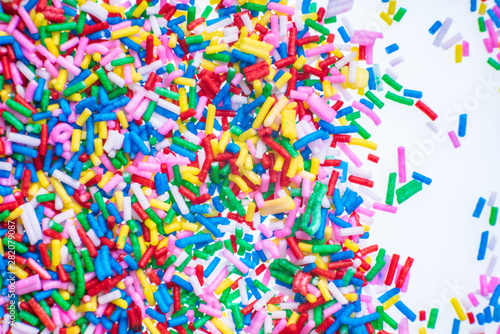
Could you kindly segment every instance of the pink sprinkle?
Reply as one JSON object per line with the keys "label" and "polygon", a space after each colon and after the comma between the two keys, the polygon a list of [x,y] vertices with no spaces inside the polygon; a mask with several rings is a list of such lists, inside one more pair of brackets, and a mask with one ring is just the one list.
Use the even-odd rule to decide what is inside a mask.
{"label": "pink sprinkle", "polygon": [[363,165],[362,161],[355,155],[345,143],[339,142],[337,145],[344,153],[354,164],[355,166],[359,168],[360,167]]}
{"label": "pink sprinkle", "polygon": [[480,279],[481,295],[484,296],[488,296],[489,292],[488,290],[487,277],[486,275],[480,275]]}
{"label": "pink sprinkle", "polygon": [[479,304],[479,302],[474,294],[475,293],[470,293],[469,292],[468,297],[474,307],[477,307]]}
{"label": "pink sprinkle", "polygon": [[406,181],[406,173],[405,154],[405,148],[403,147],[398,147],[398,165],[399,183],[405,183]]}
{"label": "pink sprinkle", "polygon": [[374,123],[377,127],[381,122],[381,121],[377,114],[371,109],[366,106],[360,102],[358,101],[354,101],[352,104],[352,106],[360,111],[369,117]]}
{"label": "pink sprinkle", "polygon": [[279,4],[274,2],[270,2],[267,6],[268,9],[273,10],[277,12],[284,13],[290,15],[294,15],[295,11],[296,10],[292,7],[287,6]]}
{"label": "pink sprinkle", "polygon": [[454,131],[453,130],[449,132],[448,133],[449,137],[452,142],[454,147],[457,148],[461,146],[461,145]]}
{"label": "pink sprinkle", "polygon": [[464,57],[468,57],[469,55],[469,44],[468,42],[464,40],[462,43],[462,56]]}
{"label": "pink sprinkle", "polygon": [[390,213],[396,213],[397,211],[397,207],[388,205],[386,204],[378,203],[374,203],[373,205],[373,209],[383,211]]}

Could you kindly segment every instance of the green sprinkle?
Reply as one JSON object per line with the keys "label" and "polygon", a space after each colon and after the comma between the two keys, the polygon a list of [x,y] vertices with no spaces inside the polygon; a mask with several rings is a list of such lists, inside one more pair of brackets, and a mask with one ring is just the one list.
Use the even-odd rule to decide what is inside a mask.
{"label": "green sprinkle", "polygon": [[350,125],[356,125],[358,128],[358,134],[364,139],[369,139],[371,136],[371,134],[366,131],[360,124],[355,121],[354,120],[350,122]]}
{"label": "green sprinkle", "polygon": [[95,72],[98,76],[104,88],[107,92],[111,92],[113,89],[113,87],[105,72],[105,70],[101,67]]}
{"label": "green sprinkle", "polygon": [[490,65],[496,70],[500,70],[500,64],[492,58],[490,57],[487,62]]}
{"label": "green sprinkle", "polygon": [[35,326],[39,325],[40,321],[38,317],[31,313],[21,309],[19,312],[19,317],[28,323],[33,326]]}
{"label": "green sprinkle", "polygon": [[8,111],[4,111],[1,115],[3,119],[9,123],[17,129],[15,130],[22,131],[24,130],[24,124],[15,116],[9,112]]}
{"label": "green sprinkle", "polygon": [[14,240],[12,240],[8,238],[3,238],[2,243],[6,246],[13,246],[17,253],[18,252],[22,254],[26,253],[28,251],[28,247],[27,247],[21,243],[18,242]]}
{"label": "green sprinkle", "polygon": [[127,87],[121,87],[123,88],[118,88],[114,90],[108,94],[108,98],[111,100],[119,96],[127,94]]}
{"label": "green sprinkle", "polygon": [[336,253],[342,250],[342,247],[339,245],[315,245],[313,246],[312,247],[312,252],[314,253],[318,253],[328,255],[335,253]]}
{"label": "green sprinkle", "polygon": [[60,233],[64,230],[64,227],[61,225],[57,223],[52,220],[50,220],[48,225],[51,229],[56,231]]}
{"label": "green sprinkle", "polygon": [[491,207],[490,215],[489,219],[489,223],[491,226],[495,226],[496,224],[497,217],[498,213],[498,207]]}
{"label": "green sprinkle", "polygon": [[388,205],[393,205],[395,191],[395,187],[397,175],[398,174],[394,172],[389,174],[388,186],[387,191],[385,203]]}
{"label": "green sprinkle", "polygon": [[8,216],[9,218],[9,216],[11,212],[8,210],[6,210],[0,213],[0,222],[5,220]]}
{"label": "green sprinkle", "polygon": [[67,31],[77,29],[77,23],[75,22],[67,22],[65,23],[56,24],[48,25],[46,27],[46,32],[49,33],[61,31]]}
{"label": "green sprinkle", "polygon": [[67,311],[71,308],[71,304],[62,297],[58,291],[54,289],[52,292],[51,296],[55,303],[59,306],[65,311]]}
{"label": "green sprinkle", "polygon": [[175,144],[187,149],[193,152],[197,152],[198,150],[202,149],[202,147],[198,145],[192,143],[180,137],[173,136],[172,139],[173,144]]}
{"label": "green sprinkle", "polygon": [[430,313],[427,325],[427,328],[434,329],[435,327],[438,314],[439,310],[436,308],[432,308]]}
{"label": "green sprinkle", "polygon": [[77,34],[81,34],[83,31],[86,21],[86,12],[81,11],[77,21],[77,25],[76,30]]}
{"label": "green sprinkle", "polygon": [[484,17],[479,17],[478,20],[479,31],[481,32],[485,32],[486,30],[485,24]]}
{"label": "green sprinkle", "polygon": [[2,21],[6,23],[9,23],[12,17],[11,16],[4,13],[0,13],[0,21]]}
{"label": "green sprinkle", "polygon": [[411,106],[415,103],[414,102],[412,99],[400,96],[388,91],[385,96],[386,98],[396,102],[399,103],[406,105]]}
{"label": "green sprinkle", "polygon": [[401,7],[400,7],[398,11],[396,13],[393,18],[394,21],[399,22],[403,17],[407,11],[405,8]]}
{"label": "green sprinkle", "polygon": [[68,97],[85,89],[86,87],[85,83],[82,80],[74,85],[65,89],[63,92],[64,96],[67,97]]}
{"label": "green sprinkle", "polygon": [[388,84],[391,87],[395,90],[399,92],[404,87],[398,83],[392,78],[389,75],[385,74],[382,76],[382,80]]}
{"label": "green sprinkle", "polygon": [[185,41],[187,45],[199,44],[203,42],[204,40],[202,35],[193,35],[195,36],[190,36],[185,38]]}
{"label": "green sprinkle", "polygon": [[396,190],[396,195],[398,204],[402,203],[411,197],[418,192],[422,190],[422,184],[421,182],[416,180],[412,180],[400,188]]}
{"label": "green sprinkle", "polygon": [[147,122],[149,122],[152,116],[157,105],[157,103],[153,101],[150,101],[146,110],[144,114],[143,119]]}
{"label": "green sprinkle", "polygon": [[384,311],[382,315],[382,318],[384,322],[392,328],[392,329],[397,330],[398,327],[398,323]]}
{"label": "green sprinkle", "polygon": [[281,144],[285,149],[292,157],[293,158],[297,157],[299,154],[299,153],[293,146],[287,138],[282,138],[281,143]]}
{"label": "green sprinkle", "polygon": [[192,22],[195,19],[196,15],[196,7],[194,6],[190,7],[189,6],[187,13],[188,11],[187,20],[188,24]]}
{"label": "green sprinkle", "polygon": [[334,16],[332,17],[324,20],[325,25],[326,24],[335,23],[337,22],[337,20],[336,16]]}
{"label": "green sprinkle", "polygon": [[384,103],[378,98],[370,91],[367,91],[365,94],[366,97],[380,109],[384,106]]}
{"label": "green sprinkle", "polygon": [[317,22],[312,20],[312,19],[309,18],[305,20],[305,25],[314,30],[324,35],[329,35],[330,33],[329,29],[326,28]]}
{"label": "green sprinkle", "polygon": [[358,111],[356,112],[354,112],[349,114],[345,116],[347,121],[352,121],[360,118],[361,116],[360,117],[360,112]]}
{"label": "green sprinkle", "polygon": [[135,62],[135,61],[134,57],[123,57],[125,58],[116,59],[111,61],[111,65],[117,67],[117,66],[121,66],[127,64],[131,64]]}
{"label": "green sprinkle", "polygon": [[[323,305],[319,305],[319,306],[314,308],[313,319],[315,323],[316,326],[319,326],[323,321]],[[287,317],[291,317],[289,316],[287,315]],[[288,309],[287,311],[289,311]]]}
{"label": "green sprinkle", "polygon": [[40,109],[45,112],[46,110],[47,112],[50,100],[50,90],[47,89],[43,91],[42,99],[40,103]]}
{"label": "green sprinkle", "polygon": [[155,87],[155,93],[156,93],[164,97],[172,99],[178,101],[180,96],[180,94],[161,87]]}
{"label": "green sprinkle", "polygon": [[248,2],[246,2],[242,7],[242,8],[247,9],[251,11],[266,12],[268,10],[266,5],[261,5]]}
{"label": "green sprinkle", "polygon": [[44,194],[36,196],[37,203],[38,202],[40,203],[45,202],[54,201],[56,197],[56,194],[54,193],[47,193],[49,194]]}
{"label": "green sprinkle", "polygon": [[[218,53],[212,54],[208,54],[205,52],[204,51],[203,56],[204,58],[210,60],[214,60],[222,62],[226,62],[226,63],[230,61],[230,56],[227,54]],[[233,70],[235,73],[235,69],[233,68],[229,68],[229,70]],[[234,75],[233,76],[234,78]]]}
{"label": "green sprinkle", "polygon": [[206,19],[207,19],[211,12],[212,12],[213,8],[210,6],[206,6],[206,7],[201,16]]}

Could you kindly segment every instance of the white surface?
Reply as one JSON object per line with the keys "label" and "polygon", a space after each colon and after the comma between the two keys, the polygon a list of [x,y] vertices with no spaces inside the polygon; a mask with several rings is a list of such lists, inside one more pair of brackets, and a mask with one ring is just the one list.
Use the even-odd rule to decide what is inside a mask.
{"label": "white surface", "polygon": [[[400,264],[408,256],[414,257],[409,290],[401,299],[418,315],[418,310],[425,310],[428,316],[431,307],[439,307],[439,314],[435,331],[427,329],[428,333],[450,333],[455,313],[448,300],[455,296],[460,299],[468,293],[479,289],[479,275],[484,273],[492,254],[488,249],[485,261],[476,261],[481,232],[488,230],[499,237],[499,227],[489,227],[488,220],[490,207],[485,206],[480,219],[473,218],[472,214],[479,196],[488,199],[490,192],[498,190],[500,181],[498,147],[500,139],[498,106],[500,102],[500,74],[486,63],[488,56],[481,41],[487,35],[478,32],[477,21],[478,14],[469,12],[470,1],[434,1],[426,0],[397,2],[408,10],[400,23],[395,22],[389,27],[378,17],[380,12],[387,9],[387,5],[378,1],[356,1],[353,10],[347,14],[354,29],[365,29],[381,31],[385,37],[375,43],[374,62],[380,63],[382,72],[389,66],[389,61],[400,56],[406,60],[392,69],[399,75],[397,81],[406,88],[423,91],[423,101],[439,115],[435,123],[445,132],[439,137],[425,125],[431,120],[415,107],[407,107],[384,99],[386,106],[378,112],[383,122],[377,129],[366,117],[359,122],[373,135],[371,139],[380,145],[375,154],[382,158],[374,169],[375,191],[385,197],[388,174],[397,171],[397,146],[405,146],[407,157],[407,177],[410,181],[413,170],[434,179],[431,186],[424,185],[422,191],[400,206],[396,215],[376,213],[369,242],[376,242],[390,253],[401,254]],[[470,45],[470,57],[464,57],[461,64],[454,63],[454,47],[446,51],[432,45],[434,37],[427,31],[436,20],[443,21],[447,16],[454,19],[445,40],[459,32]],[[468,113],[467,136],[459,139],[463,146],[454,150],[446,132],[453,130],[458,133],[458,114]],[[390,55],[386,54],[384,48],[396,42],[400,49]],[[411,333],[428,324],[417,319],[411,327]],[[499,323],[484,326],[486,333],[496,333]],[[461,325],[460,333],[468,333],[471,326],[465,320]],[[365,158],[369,150],[355,147],[355,152]],[[392,307],[388,313],[399,320],[401,314]],[[485,305],[474,309],[474,313],[480,312]],[[369,162],[363,167],[371,169],[373,164]],[[493,273],[500,276],[498,265]]]}

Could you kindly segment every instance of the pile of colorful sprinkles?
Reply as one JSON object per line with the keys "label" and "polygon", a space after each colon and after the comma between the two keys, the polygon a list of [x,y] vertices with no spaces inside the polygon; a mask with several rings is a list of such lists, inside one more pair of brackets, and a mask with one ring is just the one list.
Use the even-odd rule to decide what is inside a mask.
{"label": "pile of colorful sprinkles", "polygon": [[[371,169],[380,158],[366,151],[377,147],[362,122],[380,125],[382,83],[387,84],[386,99],[418,108],[433,121],[438,116],[421,101],[422,92],[405,89],[387,74],[381,74],[373,59],[373,45],[383,34],[337,24],[336,16],[352,8],[352,1],[331,1],[326,10],[307,0],[289,6],[284,2],[215,0],[200,11],[193,1],[128,1],[18,0],[0,3],[0,99],[0,215],[3,259],[0,263],[2,333],[95,333],[283,333],[409,333],[408,321],[417,317],[400,299],[407,288],[413,259],[387,254],[384,248],[366,242],[375,211],[397,212],[392,200],[402,203],[432,181],[418,172],[407,182],[403,148],[398,149],[400,188],[396,188],[396,173],[391,174],[385,203],[372,190]],[[385,311],[396,308],[399,321]],[[339,38],[327,26],[337,27]]]}

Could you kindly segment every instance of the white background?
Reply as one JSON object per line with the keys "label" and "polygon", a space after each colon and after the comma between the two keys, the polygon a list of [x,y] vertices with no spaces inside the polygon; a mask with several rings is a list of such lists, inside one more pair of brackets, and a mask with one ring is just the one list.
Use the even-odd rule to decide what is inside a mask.
{"label": "white background", "polygon": [[[408,107],[384,99],[386,106],[377,112],[383,121],[379,127],[374,127],[371,121],[365,118],[359,122],[373,134],[371,139],[380,145],[375,153],[381,158],[377,168],[369,161],[363,167],[374,171],[375,192],[385,197],[388,174],[397,171],[397,146],[405,146],[408,160],[415,166],[407,162],[407,177],[409,181],[414,170],[433,179],[432,184],[399,207],[396,215],[376,213],[369,241],[378,244],[390,253],[401,254],[400,264],[408,255],[414,258],[409,289],[402,299],[415,313],[435,307],[440,308],[436,329],[427,332],[450,333],[455,313],[448,300],[454,296],[460,298],[479,288],[479,275],[484,273],[492,253],[489,249],[485,260],[480,262],[476,260],[481,233],[486,230],[500,237],[499,226],[489,227],[488,220],[490,208],[486,206],[479,220],[471,217],[479,196],[488,199],[490,192],[499,190],[500,96],[500,74],[486,63],[488,55],[481,40],[488,34],[479,32],[477,22],[478,13],[470,13],[470,1],[433,1],[429,0],[398,1],[397,9],[401,5],[408,10],[401,22],[387,26],[379,17],[380,12],[388,10],[386,2],[361,0],[356,2],[352,11],[338,18],[348,17],[354,29],[380,30],[385,36],[375,44],[374,62],[379,63],[382,71],[389,66],[387,62],[401,55],[406,60],[392,69],[399,75],[397,81],[406,88],[423,91],[423,101],[439,115],[435,123],[444,132],[438,137],[425,125],[431,120],[415,107]],[[457,65],[454,59],[454,47],[447,50],[433,46],[434,37],[427,31],[436,20],[443,22],[447,16],[454,19],[445,41],[459,31],[470,44],[470,56]],[[446,132],[453,130],[458,133],[458,115],[462,113],[468,113],[467,135],[460,139],[462,146],[455,150]],[[396,42],[400,50],[390,55],[386,54],[384,48]],[[498,323],[483,327],[486,333],[496,333]],[[410,333],[416,333],[418,329],[428,322],[419,322],[418,317]],[[460,333],[468,333],[471,326],[464,320]],[[362,148],[355,152],[365,158],[369,150]],[[400,312],[391,309],[389,313],[399,320]],[[498,265],[493,274],[500,275],[500,269]],[[477,314],[481,309],[477,308],[472,311]],[[496,58],[497,48],[491,57]]]}

